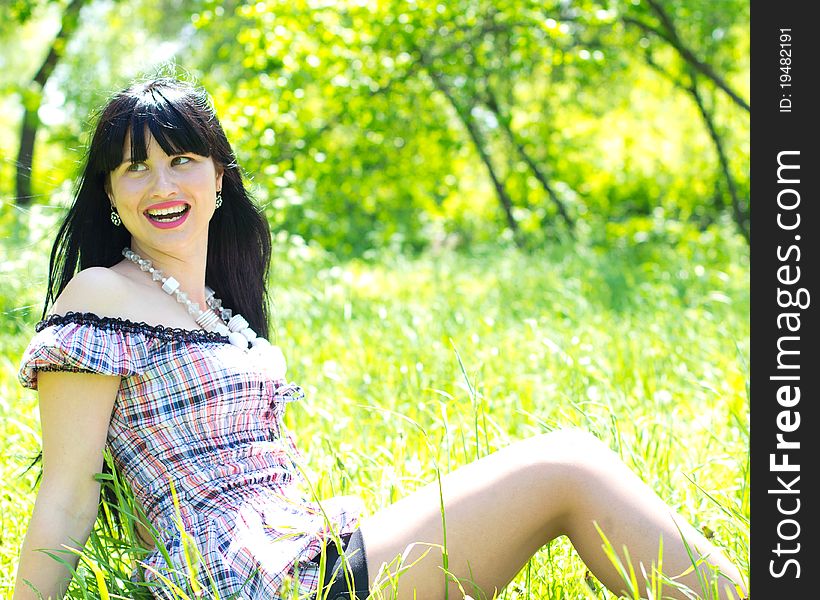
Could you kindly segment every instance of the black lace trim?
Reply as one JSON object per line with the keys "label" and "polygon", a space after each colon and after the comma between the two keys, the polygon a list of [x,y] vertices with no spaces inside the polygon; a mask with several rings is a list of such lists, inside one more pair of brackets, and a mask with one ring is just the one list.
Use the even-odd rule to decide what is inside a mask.
{"label": "black lace trim", "polygon": [[71,367],[63,365],[53,365],[55,366],[37,367],[35,371],[42,372],[69,372],[78,373],[99,374],[99,372],[84,368],[80,367]]}
{"label": "black lace trim", "polygon": [[39,332],[48,326],[65,324],[69,323],[87,325],[91,325],[99,329],[112,330],[129,333],[141,333],[165,341],[201,342],[205,341],[229,343],[228,337],[215,332],[209,332],[202,330],[190,330],[159,325],[151,325],[144,322],[136,322],[118,317],[101,317],[93,313],[88,312],[82,313],[69,311],[63,315],[52,315],[41,321],[35,327],[35,331]]}

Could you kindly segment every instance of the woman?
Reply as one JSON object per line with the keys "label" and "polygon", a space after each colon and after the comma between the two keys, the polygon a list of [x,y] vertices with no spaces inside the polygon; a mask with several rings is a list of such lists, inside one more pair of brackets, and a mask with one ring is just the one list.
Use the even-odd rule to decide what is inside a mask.
{"label": "woman", "polygon": [[[158,532],[157,547],[144,559],[140,573],[157,597],[170,597],[168,580],[185,589],[200,586],[205,597],[215,588],[221,597],[276,598],[286,578],[294,580],[305,597],[368,597],[438,599],[445,595],[442,567],[447,567],[451,597],[458,597],[459,584],[473,598],[489,598],[507,584],[538,549],[557,536],[567,535],[591,571],[613,592],[622,592],[625,583],[602,548],[602,532],[616,549],[626,548],[642,583],[641,563],[650,574],[662,539],[664,572],[694,590],[716,577],[721,599],[745,595],[738,570],[700,534],[680,518],[593,436],[575,431],[556,432],[521,441],[461,469],[359,522],[359,503],[346,497],[315,503],[300,496],[297,454],[281,422],[286,403],[302,396],[298,386],[287,383],[282,355],[262,338],[268,333],[265,287],[270,251],[268,226],[247,195],[232,150],[203,90],[176,80],[163,78],[136,84],[112,98],[99,117],[76,198],[60,230],[52,252],[44,318],[23,357],[20,382],[39,391],[43,441],[43,477],[20,559],[14,598],[61,597],[71,578],[64,566],[36,549],[83,544],[96,517],[100,488],[93,475],[101,469],[103,448],[108,445],[118,468]],[[187,566],[185,536],[192,537],[200,553],[193,577]],[[445,507],[447,558],[443,556],[442,499]],[[668,585],[663,591],[676,598],[688,597]]]}

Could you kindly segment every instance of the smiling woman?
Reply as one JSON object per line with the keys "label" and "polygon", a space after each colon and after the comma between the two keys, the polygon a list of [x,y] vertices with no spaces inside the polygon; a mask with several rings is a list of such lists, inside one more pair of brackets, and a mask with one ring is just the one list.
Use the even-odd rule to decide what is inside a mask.
{"label": "smiling woman", "polygon": [[[37,550],[83,545],[93,524],[101,487],[96,479],[105,447],[150,521],[154,547],[140,558],[133,579],[155,598],[217,597],[238,599],[327,598],[437,599],[466,593],[475,598],[495,598],[536,551],[558,536],[567,535],[589,568],[610,589],[620,594],[628,588],[617,565],[630,559],[635,567],[634,584],[644,588],[668,573],[664,597],[691,598],[690,588],[724,600],[746,593],[738,571],[714,545],[672,510],[607,447],[587,432],[557,431],[521,440],[463,467],[363,519],[358,499],[345,497],[321,501],[307,496],[295,442],[283,423],[286,404],[304,397],[300,386],[288,381],[282,355],[269,343],[266,290],[271,238],[268,226],[246,192],[231,149],[203,90],[169,78],[136,85],[113,97],[100,116],[78,192],[52,250],[48,294],[42,320],[23,357],[19,377],[24,386],[38,389],[43,437],[43,478],[21,555],[14,598],[62,597],[77,558],[60,562]],[[614,561],[604,548],[602,534],[612,543]]]}

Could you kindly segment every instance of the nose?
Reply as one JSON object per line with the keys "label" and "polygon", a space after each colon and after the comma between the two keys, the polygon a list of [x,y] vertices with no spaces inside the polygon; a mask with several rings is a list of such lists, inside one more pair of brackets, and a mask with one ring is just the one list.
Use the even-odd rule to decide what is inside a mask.
{"label": "nose", "polygon": [[163,165],[155,168],[154,173],[155,175],[152,190],[152,197],[163,198],[170,198],[175,197],[178,191],[178,186],[173,171],[168,167]]}

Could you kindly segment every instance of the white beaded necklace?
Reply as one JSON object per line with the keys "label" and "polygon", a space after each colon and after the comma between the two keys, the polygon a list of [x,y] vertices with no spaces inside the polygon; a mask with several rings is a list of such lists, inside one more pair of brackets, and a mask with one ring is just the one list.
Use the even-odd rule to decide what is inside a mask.
{"label": "white beaded necklace", "polygon": [[172,296],[180,303],[186,305],[187,311],[204,331],[215,332],[228,338],[231,344],[244,349],[263,347],[271,347],[270,343],[264,338],[258,336],[242,315],[232,313],[231,309],[223,308],[221,300],[215,297],[215,291],[205,286],[207,309],[202,309],[198,303],[190,299],[186,293],[181,290],[179,282],[174,278],[166,275],[160,270],[155,268],[150,260],[144,259],[127,247],[121,252],[125,257],[151,276],[152,280],[161,285],[163,291]]}

